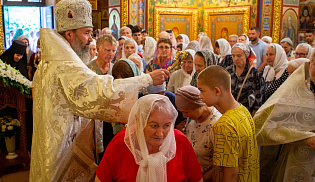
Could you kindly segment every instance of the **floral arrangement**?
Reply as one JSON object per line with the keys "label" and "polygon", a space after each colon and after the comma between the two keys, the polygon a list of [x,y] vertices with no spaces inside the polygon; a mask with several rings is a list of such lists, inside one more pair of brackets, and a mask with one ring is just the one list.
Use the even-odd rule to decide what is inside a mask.
{"label": "floral arrangement", "polygon": [[12,67],[8,64],[4,63],[1,59],[0,61],[0,81],[1,79],[3,83],[8,86],[12,86],[18,89],[21,93],[30,97],[32,96],[32,82],[29,80],[19,72],[19,71]]}
{"label": "floral arrangement", "polygon": [[21,128],[21,124],[20,123],[17,119],[13,119],[9,116],[3,116],[5,117],[0,117],[0,138],[5,137],[10,137],[14,136],[19,132]]}

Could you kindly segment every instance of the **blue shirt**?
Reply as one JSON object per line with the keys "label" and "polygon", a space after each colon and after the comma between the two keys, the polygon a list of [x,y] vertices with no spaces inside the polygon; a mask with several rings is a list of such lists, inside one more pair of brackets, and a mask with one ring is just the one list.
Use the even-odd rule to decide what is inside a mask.
{"label": "blue shirt", "polygon": [[250,40],[249,46],[252,48],[256,55],[256,67],[259,68],[259,67],[262,63],[262,59],[263,55],[266,55],[266,48],[267,44],[263,41],[259,39],[258,43],[255,45],[252,44]]}

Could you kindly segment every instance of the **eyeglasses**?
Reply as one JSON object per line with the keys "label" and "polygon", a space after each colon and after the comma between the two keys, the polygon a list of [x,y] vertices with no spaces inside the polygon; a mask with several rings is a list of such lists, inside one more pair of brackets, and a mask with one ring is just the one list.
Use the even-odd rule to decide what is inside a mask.
{"label": "eyeglasses", "polygon": [[298,56],[307,56],[307,54],[305,53],[297,53],[296,51],[295,55]]}
{"label": "eyeglasses", "polygon": [[160,49],[166,49],[167,50],[171,48],[167,46],[164,46],[166,47],[161,46],[157,47]]}

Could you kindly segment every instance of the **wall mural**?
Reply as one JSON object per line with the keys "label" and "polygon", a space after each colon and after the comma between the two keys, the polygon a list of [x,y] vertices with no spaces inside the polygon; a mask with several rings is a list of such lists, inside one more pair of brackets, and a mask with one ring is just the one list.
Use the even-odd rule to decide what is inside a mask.
{"label": "wall mural", "polygon": [[171,30],[174,32],[175,37],[180,34],[185,34],[189,37],[194,36],[192,35],[191,34],[192,24],[191,22],[192,16],[182,15],[161,15],[160,18],[160,31]]}
{"label": "wall mural", "polygon": [[213,44],[215,43],[215,40],[222,38],[228,40],[228,37],[233,34],[239,35],[243,34],[243,20],[244,16],[242,15],[215,15],[210,17],[211,35],[207,35],[210,37]]}
{"label": "wall mural", "polygon": [[204,32],[205,27],[204,26],[204,17],[205,9],[212,8],[218,8],[237,7],[250,6],[250,26],[256,26],[257,18],[257,0],[230,0],[232,1],[226,0],[172,0],[148,0],[148,11],[147,18],[148,22],[147,29],[149,33],[150,36],[153,36],[154,31],[153,33],[154,21],[154,11],[155,7],[174,7],[175,10],[176,8],[177,7],[183,9],[196,8],[198,11],[197,33],[202,32]]}
{"label": "wall mural", "polygon": [[250,9],[249,5],[244,7],[225,8],[207,9],[206,8],[204,15],[204,31],[208,36],[211,40],[213,45],[214,45],[216,39],[223,38],[228,39],[229,36],[233,34],[239,35],[242,34],[247,34],[248,32],[249,27],[250,23]]}
{"label": "wall mural", "polygon": [[146,27],[145,26],[145,1],[143,0],[129,0],[129,8],[130,6],[129,13],[130,11],[129,18],[129,23],[133,25],[138,25],[142,28]]}
{"label": "wall mural", "polygon": [[272,5],[272,1],[270,0],[266,0],[264,1],[263,2],[262,15],[261,28],[260,26],[261,33],[261,37],[266,36],[270,36],[271,27],[272,13],[273,8]]}
{"label": "wall mural", "polygon": [[283,4],[286,5],[291,5],[298,6],[299,4],[299,0],[283,0]]}
{"label": "wall mural", "polygon": [[154,34],[154,38],[157,38],[160,32],[164,30],[170,29],[174,31],[175,37],[179,34],[186,34],[190,39],[191,40],[196,40],[197,36],[197,22],[198,13],[197,9],[192,9],[166,8],[162,8],[156,7],[154,10],[154,24],[153,28]]}
{"label": "wall mural", "polygon": [[[291,8],[286,8],[285,10],[284,8],[284,13],[282,19],[281,35],[281,39],[280,40],[287,37],[290,38],[296,45],[297,27],[297,10],[299,9]],[[294,46],[296,46],[295,44]]]}
{"label": "wall mural", "polygon": [[109,25],[110,30],[111,28],[112,34],[116,39],[117,41],[120,36],[119,33],[121,25],[120,27],[120,17],[119,10],[115,8],[110,8]]}
{"label": "wall mural", "polygon": [[300,15],[299,19],[300,25],[300,30],[307,29],[314,29],[315,27],[315,2],[310,2],[308,3],[301,3],[300,6]]}

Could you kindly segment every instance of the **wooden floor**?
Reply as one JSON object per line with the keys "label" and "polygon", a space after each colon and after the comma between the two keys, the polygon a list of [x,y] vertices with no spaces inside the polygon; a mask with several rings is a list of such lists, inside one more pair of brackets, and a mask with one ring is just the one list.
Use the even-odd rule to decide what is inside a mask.
{"label": "wooden floor", "polygon": [[23,167],[23,165],[15,165],[17,166],[12,166],[4,169],[3,174],[0,178],[0,182],[28,182],[29,180],[29,171],[25,171]]}

